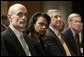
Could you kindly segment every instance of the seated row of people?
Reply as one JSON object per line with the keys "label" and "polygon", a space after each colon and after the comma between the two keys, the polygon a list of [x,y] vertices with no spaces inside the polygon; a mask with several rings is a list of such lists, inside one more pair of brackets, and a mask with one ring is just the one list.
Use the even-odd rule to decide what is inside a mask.
{"label": "seated row of people", "polygon": [[[20,4],[15,4],[13,5],[9,8],[9,10],[7,16],[10,23],[9,24],[8,28],[2,32],[1,33],[1,56],[82,56],[83,54],[83,37],[78,36],[79,33],[82,32],[83,29],[80,28],[82,28],[81,17],[79,14],[75,13],[70,14],[68,18],[68,28],[63,31],[65,27],[65,23],[63,21],[61,17],[62,15],[60,10],[56,9],[52,9],[48,10],[48,12],[46,13],[38,12],[33,15],[29,21],[29,23],[27,23],[27,9],[24,5]],[[25,26],[28,24],[28,27]],[[84,36],[81,34],[80,34],[80,35]],[[26,28],[27,30],[24,29]]]}

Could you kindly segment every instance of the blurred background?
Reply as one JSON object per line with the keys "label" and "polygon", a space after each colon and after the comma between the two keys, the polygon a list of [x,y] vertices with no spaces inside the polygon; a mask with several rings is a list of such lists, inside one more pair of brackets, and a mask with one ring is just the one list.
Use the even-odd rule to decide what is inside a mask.
{"label": "blurred background", "polygon": [[[82,20],[84,18],[83,13],[84,8],[83,10],[84,6],[83,8],[84,5],[82,0],[78,1],[1,1],[1,16],[4,15],[6,15],[8,10],[10,6],[16,3],[20,3],[24,4],[27,8],[28,12],[28,17],[27,15],[28,19],[29,20],[32,15],[36,12],[45,12],[46,13],[48,9],[55,8],[60,9],[62,13],[62,18],[67,25],[67,21],[68,15],[72,13],[73,12],[79,13],[82,17]],[[68,25],[64,26],[67,27],[67,26]]]}

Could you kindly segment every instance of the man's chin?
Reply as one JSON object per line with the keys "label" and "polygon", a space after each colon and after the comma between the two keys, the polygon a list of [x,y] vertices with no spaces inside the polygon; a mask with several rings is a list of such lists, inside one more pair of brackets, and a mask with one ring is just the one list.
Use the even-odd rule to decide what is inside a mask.
{"label": "man's chin", "polygon": [[20,26],[20,28],[26,28],[24,26]]}
{"label": "man's chin", "polygon": [[42,32],[41,35],[45,35],[45,32]]}
{"label": "man's chin", "polygon": [[75,31],[79,32],[79,29],[75,29]]}
{"label": "man's chin", "polygon": [[21,26],[20,24],[20,27],[24,27],[26,26],[22,24]]}

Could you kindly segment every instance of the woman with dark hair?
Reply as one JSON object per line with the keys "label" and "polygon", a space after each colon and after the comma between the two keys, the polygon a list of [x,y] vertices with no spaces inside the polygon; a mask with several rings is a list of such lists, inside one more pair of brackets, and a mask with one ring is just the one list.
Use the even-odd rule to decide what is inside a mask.
{"label": "woman with dark hair", "polygon": [[42,38],[46,32],[46,30],[48,27],[50,23],[50,17],[46,14],[38,12],[34,14],[30,20],[28,25],[29,33],[28,35],[30,39],[31,39],[36,51],[38,57],[39,56],[45,56],[49,55],[47,50],[46,45],[42,39]]}

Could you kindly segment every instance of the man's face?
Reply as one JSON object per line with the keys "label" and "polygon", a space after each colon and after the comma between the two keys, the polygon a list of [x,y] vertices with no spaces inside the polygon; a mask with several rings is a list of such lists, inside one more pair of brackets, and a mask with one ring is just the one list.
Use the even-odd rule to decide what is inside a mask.
{"label": "man's face", "polygon": [[83,24],[82,21],[79,28],[79,32],[83,32]]}
{"label": "man's face", "polygon": [[37,33],[41,35],[44,35],[48,26],[48,24],[47,20],[43,17],[39,16],[41,17],[38,17],[38,18],[35,24],[34,23],[34,28]]}
{"label": "man's face", "polygon": [[73,17],[71,21],[70,22],[71,28],[77,31],[80,29],[81,22],[81,18],[79,17]]}
{"label": "man's face", "polygon": [[14,27],[19,28],[24,28],[26,24],[27,20],[27,9],[24,7],[20,7],[14,11],[16,12],[12,14],[11,17],[11,22]]}
{"label": "man's face", "polygon": [[51,23],[56,29],[59,28],[59,27],[61,23],[61,13],[59,12],[53,12],[52,15],[51,19]]}
{"label": "man's face", "polygon": [[3,21],[5,26],[6,25],[8,28],[9,24],[9,19],[4,19]]}
{"label": "man's face", "polygon": [[63,21],[61,21],[61,23],[59,27],[59,31],[62,32],[64,29],[65,25]]}

